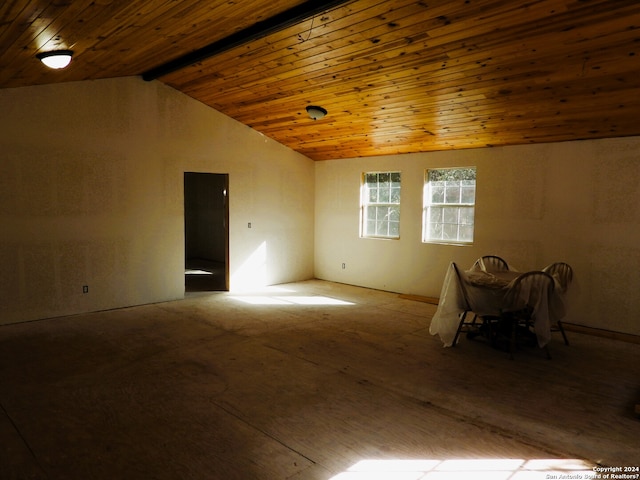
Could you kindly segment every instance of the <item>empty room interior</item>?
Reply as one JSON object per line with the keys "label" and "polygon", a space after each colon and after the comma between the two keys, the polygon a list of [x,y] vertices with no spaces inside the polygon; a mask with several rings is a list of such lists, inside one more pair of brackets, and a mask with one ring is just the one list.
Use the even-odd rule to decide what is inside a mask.
{"label": "empty room interior", "polygon": [[[640,478],[640,3],[633,1],[574,0],[417,2],[404,0],[301,1],[14,1],[0,5],[0,445],[0,479],[273,479],[322,480],[486,478],[491,479]],[[501,308],[495,317],[444,298],[455,264],[460,271],[459,286],[474,276],[480,258],[490,255],[504,259],[514,280],[558,262],[571,266],[571,284],[561,295],[563,335],[551,328],[543,343],[536,324],[531,343],[515,341],[520,325]],[[450,307],[454,331],[464,313],[488,326],[450,340],[437,325]],[[508,317],[510,331],[495,333]],[[512,282],[492,291],[511,292]]]}

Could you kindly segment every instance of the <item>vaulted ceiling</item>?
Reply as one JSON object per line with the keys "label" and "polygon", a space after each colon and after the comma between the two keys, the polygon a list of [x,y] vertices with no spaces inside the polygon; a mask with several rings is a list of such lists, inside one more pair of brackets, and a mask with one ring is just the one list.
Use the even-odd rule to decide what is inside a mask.
{"label": "vaulted ceiling", "polygon": [[[5,0],[0,6],[0,88],[138,75],[163,82],[315,160],[622,136],[640,135],[640,3],[636,0],[424,0],[357,0],[338,2],[287,0]],[[35,57],[38,52],[67,48],[76,52],[70,66],[63,70],[48,70]],[[313,121],[305,112],[306,105],[320,105],[328,111],[327,117]]]}

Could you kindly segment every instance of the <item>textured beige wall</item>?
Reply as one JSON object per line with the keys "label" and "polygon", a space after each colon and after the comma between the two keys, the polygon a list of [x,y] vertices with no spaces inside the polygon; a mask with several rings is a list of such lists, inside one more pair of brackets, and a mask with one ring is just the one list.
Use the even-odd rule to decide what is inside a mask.
{"label": "textured beige wall", "polygon": [[[314,162],[158,82],[147,83],[137,78],[128,78],[0,90],[0,265],[0,324],[182,298],[184,293],[183,172],[193,171],[229,174],[230,214],[230,261],[231,289],[244,287],[245,279],[270,284],[311,278],[313,274]],[[258,250],[262,254],[260,263],[249,261]],[[82,285],[89,285],[89,294],[82,294]]]}
{"label": "textured beige wall", "polygon": [[[499,253],[521,270],[539,268],[557,259],[571,263],[576,271],[578,296],[568,319],[575,323],[640,335],[636,312],[640,310],[640,246],[640,138],[617,139],[320,162],[313,162],[160,83],[130,78],[0,90],[0,263],[0,324],[180,298],[184,293],[183,172],[230,173],[230,251],[231,289],[242,289],[247,282],[272,284],[309,278],[315,273],[319,278],[401,292],[438,296],[446,267],[451,259],[468,266],[481,254]],[[478,195],[476,238],[473,247],[460,247],[420,243],[422,182],[425,167],[477,165]],[[359,183],[361,171],[400,169],[403,173],[401,241],[362,240],[358,237]],[[90,293],[82,294],[82,285],[89,285]]]}
{"label": "textured beige wall", "polygon": [[[520,270],[539,269],[554,261],[566,261],[573,266],[576,276],[573,303],[567,321],[598,328],[640,335],[640,267],[640,137],[628,138],[509,147],[332,161],[316,163],[315,273],[318,278],[399,292],[438,297],[447,266],[451,260],[470,267],[477,257],[487,254],[500,254]],[[477,166],[477,199],[475,240],[472,246],[421,244],[422,183],[425,169],[451,166]],[[359,239],[359,184],[362,171],[395,170],[402,171],[401,240]]]}

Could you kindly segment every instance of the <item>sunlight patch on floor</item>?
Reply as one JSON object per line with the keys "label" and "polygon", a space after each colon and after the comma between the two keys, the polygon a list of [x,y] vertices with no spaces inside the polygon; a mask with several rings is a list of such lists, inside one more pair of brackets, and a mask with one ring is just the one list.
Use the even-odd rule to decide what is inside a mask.
{"label": "sunlight patch on floor", "polygon": [[329,297],[319,296],[276,296],[254,295],[244,295],[240,296],[231,296],[231,298],[238,300],[242,302],[254,305],[354,305],[353,303]]}
{"label": "sunlight patch on floor", "polygon": [[276,285],[274,286],[267,286],[246,291],[235,294],[231,294],[229,298],[245,303],[255,305],[305,305],[309,306],[318,305],[343,305],[356,305],[352,302],[341,300],[336,298],[319,295],[310,295],[298,294],[295,289],[285,286]]}
{"label": "sunlight patch on floor", "polygon": [[186,275],[213,275],[213,272],[209,271],[202,270],[198,269],[186,269],[185,272]]}
{"label": "sunlight patch on floor", "polygon": [[445,460],[425,459],[384,459],[379,460],[369,459],[358,462],[345,471],[333,476],[328,480],[451,480],[463,478],[478,480],[524,480],[579,479],[583,480],[603,478],[594,469],[594,465],[577,459],[498,459],[449,459]]}

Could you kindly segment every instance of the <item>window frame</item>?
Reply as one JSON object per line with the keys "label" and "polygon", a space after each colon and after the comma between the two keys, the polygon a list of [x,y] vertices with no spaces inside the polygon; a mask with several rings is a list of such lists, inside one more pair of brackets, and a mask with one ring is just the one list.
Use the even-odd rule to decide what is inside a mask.
{"label": "window frame", "polygon": [[[392,171],[369,171],[361,173],[360,216],[360,237],[370,239],[396,240],[400,239],[400,220],[402,185],[402,172],[397,169]],[[378,176],[376,185],[381,184],[379,175],[389,175],[389,200],[391,200],[394,188],[398,188],[397,198],[397,202],[387,201],[370,202],[370,197],[367,176],[372,175]],[[384,235],[379,233],[376,226],[376,231],[373,233],[369,233],[368,222],[373,221],[378,222],[383,220],[378,220],[377,213],[384,208],[389,209],[387,215],[391,215],[390,209],[394,209],[397,213],[397,220],[386,220],[388,222],[393,222],[397,224],[397,234],[390,234]],[[375,220],[370,220],[369,208],[376,208],[376,213]],[[392,175],[398,175],[398,187],[394,187]],[[391,229],[387,227],[387,233]],[[378,200],[381,198],[378,193]]]}
{"label": "window frame", "polygon": [[[426,169],[424,174],[423,197],[422,230],[422,243],[464,246],[473,245],[475,234],[475,219],[477,184],[477,167],[473,166],[467,166],[463,167],[446,167],[430,168]],[[443,202],[433,202],[432,183],[430,179],[430,172],[437,171],[444,171],[446,170],[473,170],[474,174],[473,185],[473,197],[472,202],[464,202],[462,197],[463,195],[463,186],[461,183],[458,187],[460,191],[458,202],[448,202],[446,197],[447,187],[445,182],[443,193]],[[444,207],[449,207],[457,209],[456,215],[458,220],[454,223],[445,221],[445,214]],[[443,207],[441,222],[434,222],[431,218],[433,207]],[[445,238],[445,230],[446,225],[456,225],[456,238]],[[471,227],[470,240],[461,240],[460,232],[461,226]],[[432,225],[438,223],[441,225],[442,231],[440,238],[431,237]],[[471,209],[471,213],[466,215],[471,218],[471,223],[463,223],[461,220],[461,213],[467,209]],[[448,181],[455,182],[471,181],[467,179],[450,180]]]}

